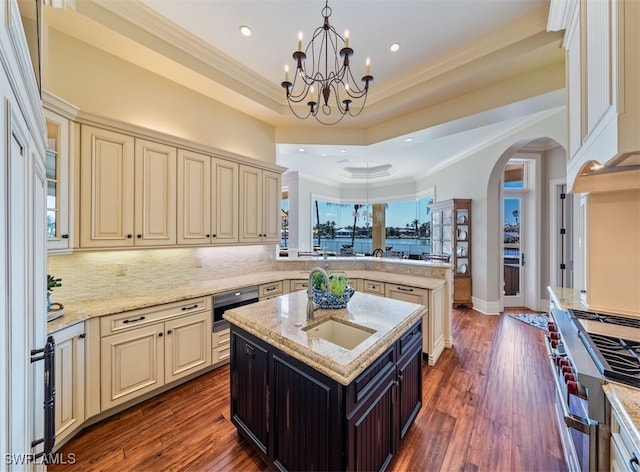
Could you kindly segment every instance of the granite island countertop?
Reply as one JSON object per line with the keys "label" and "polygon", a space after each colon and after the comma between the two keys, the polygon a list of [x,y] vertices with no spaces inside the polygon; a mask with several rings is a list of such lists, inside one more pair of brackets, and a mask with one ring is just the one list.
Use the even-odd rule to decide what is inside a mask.
{"label": "granite island countertop", "polygon": [[[151,287],[147,292],[123,297],[103,297],[99,295],[89,300],[70,303],[64,303],[64,316],[48,323],[46,328],[49,334],[88,319],[168,303],[181,301],[247,287],[271,283],[279,281],[302,279],[308,278],[308,271],[294,270],[276,270],[265,272],[257,272],[242,276],[188,282],[183,285],[167,288],[159,288]],[[434,289],[442,286],[447,282],[443,279],[363,270],[340,270],[336,272],[345,272],[352,279],[370,279],[380,282],[399,283],[427,289]]]}
{"label": "granite island countertop", "polygon": [[[428,310],[425,306],[377,296],[356,292],[345,309],[329,310],[315,310],[315,320],[308,322],[306,318],[307,295],[303,290],[246,306],[227,310],[223,315],[229,322],[344,385],[348,385],[425,314]],[[375,332],[351,351],[307,332],[303,328],[318,324],[328,319],[332,319],[363,326]]]}

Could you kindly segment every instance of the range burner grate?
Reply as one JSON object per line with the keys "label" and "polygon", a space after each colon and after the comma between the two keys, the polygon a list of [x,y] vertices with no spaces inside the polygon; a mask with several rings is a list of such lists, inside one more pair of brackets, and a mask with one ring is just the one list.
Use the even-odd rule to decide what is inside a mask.
{"label": "range burner grate", "polygon": [[572,309],[571,312],[575,318],[606,323],[622,326],[632,327],[640,329],[640,319],[633,318],[610,314],[578,310]]}
{"label": "range burner grate", "polygon": [[592,333],[586,335],[587,339],[583,338],[586,343],[590,342],[595,349],[592,350],[598,358],[598,363],[603,374],[607,377],[618,380],[640,388],[640,341],[635,341]]}

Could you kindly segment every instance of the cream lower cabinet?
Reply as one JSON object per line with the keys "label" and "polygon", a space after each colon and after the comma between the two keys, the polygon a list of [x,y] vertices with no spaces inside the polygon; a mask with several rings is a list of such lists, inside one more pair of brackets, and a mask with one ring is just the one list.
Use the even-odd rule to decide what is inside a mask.
{"label": "cream lower cabinet", "polygon": [[85,336],[84,323],[80,322],[52,334],[55,341],[55,387],[56,391],[55,410],[55,422],[56,448],[60,447],[82,424],[85,418]]}
{"label": "cream lower cabinet", "polygon": [[221,365],[230,362],[230,329],[227,328],[219,331],[213,332],[212,337],[212,365]]}
{"label": "cream lower cabinet", "polygon": [[281,222],[281,178],[280,174],[241,164],[239,168],[240,176],[240,234],[239,241],[247,243],[264,242],[280,242]]}
{"label": "cream lower cabinet", "polygon": [[178,150],[178,244],[187,245],[194,244],[229,244],[238,242],[239,183],[238,164],[189,151]]}
{"label": "cream lower cabinet", "polygon": [[[101,331],[115,334],[103,335],[100,342],[101,396],[101,412],[134,399],[181,378],[197,372],[211,365],[212,355],[212,315],[208,297],[179,304],[174,304],[105,317],[101,321]],[[182,315],[175,313],[192,313]]]}
{"label": "cream lower cabinet", "polygon": [[83,125],[81,129],[80,188],[80,246],[89,248],[176,245],[176,148],[110,131]]}
{"label": "cream lower cabinet", "polygon": [[384,293],[385,297],[409,302],[423,305],[427,307],[428,311],[423,320],[423,352],[428,354],[428,364],[434,366],[445,347],[445,298],[442,286],[431,290],[396,284],[386,283],[384,286]]}

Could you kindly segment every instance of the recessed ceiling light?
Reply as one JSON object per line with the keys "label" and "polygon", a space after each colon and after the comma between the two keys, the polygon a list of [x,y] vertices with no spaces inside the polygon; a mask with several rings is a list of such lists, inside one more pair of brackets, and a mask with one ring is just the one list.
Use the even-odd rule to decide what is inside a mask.
{"label": "recessed ceiling light", "polygon": [[347,151],[347,149],[341,149],[340,152],[342,153],[346,153]]}
{"label": "recessed ceiling light", "polygon": [[391,52],[397,52],[400,48],[400,43],[395,43],[391,44],[389,49],[390,49]]}
{"label": "recessed ceiling light", "polygon": [[411,137],[409,137],[405,139],[405,142],[412,142],[413,140],[413,138]]}
{"label": "recessed ceiling light", "polygon": [[305,149],[304,148],[300,148],[299,147],[298,152],[305,152]]}
{"label": "recessed ceiling light", "polygon": [[250,27],[245,25],[241,25],[239,29],[242,35],[247,36],[251,36],[252,32],[251,28]]}

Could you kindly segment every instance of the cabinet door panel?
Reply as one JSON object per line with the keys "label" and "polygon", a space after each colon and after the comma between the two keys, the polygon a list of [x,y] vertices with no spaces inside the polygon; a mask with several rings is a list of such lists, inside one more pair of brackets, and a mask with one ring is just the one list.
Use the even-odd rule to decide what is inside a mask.
{"label": "cabinet door panel", "polygon": [[279,355],[274,355],[273,361],[274,373],[272,389],[274,406],[274,414],[278,427],[274,427],[272,455],[275,461],[287,470],[332,470],[331,463],[332,453],[336,449],[331,426],[335,421],[331,409],[332,386],[321,381],[317,375],[313,376],[298,368]]}
{"label": "cabinet door panel", "polygon": [[239,185],[239,168],[238,164],[216,159],[212,159],[212,177],[214,189],[214,201],[212,205],[213,214],[212,219],[213,224],[212,229],[212,243],[230,243],[238,241]]}
{"label": "cabinet door panel", "polygon": [[413,348],[402,357],[398,363],[398,399],[400,420],[399,427],[399,440],[403,439],[408,431],[422,405],[422,348],[421,343],[416,343]]}
{"label": "cabinet door panel", "polygon": [[160,387],[164,384],[164,351],[163,324],[158,324],[102,338],[101,343],[101,368],[102,372],[101,385],[101,395],[102,411]]}
{"label": "cabinet door panel", "polygon": [[279,242],[281,229],[281,211],[280,204],[282,192],[281,183],[279,174],[267,171],[263,171],[263,194],[262,196],[264,208],[263,210],[262,229],[264,241]]}
{"label": "cabinet door panel", "polygon": [[268,437],[269,433],[268,424],[268,385],[267,381],[269,377],[268,360],[268,351],[263,345],[232,331],[231,336],[231,362],[232,366],[231,393],[231,411],[232,421],[244,436],[248,440],[264,454],[268,454]]}
{"label": "cabinet door panel", "polygon": [[178,244],[209,244],[211,235],[211,157],[191,152],[180,150],[178,154],[178,224]]}
{"label": "cabinet door panel", "polygon": [[197,314],[165,322],[165,350],[166,354],[165,365],[165,379],[167,383],[195,372],[211,364],[211,320],[212,316],[210,311],[201,314]]}
{"label": "cabinet door panel", "polygon": [[136,177],[135,190],[135,226],[136,238],[134,244],[141,246],[164,245],[174,245],[176,241],[176,148],[136,138],[135,161],[135,173]]}
{"label": "cabinet door panel", "polygon": [[348,421],[348,470],[358,471],[363,470],[369,471],[385,469],[395,453],[396,441],[394,435],[394,399],[396,388],[394,377],[390,377],[387,381],[383,382],[380,388],[371,400],[362,405]]}
{"label": "cabinet door panel", "polygon": [[85,417],[85,406],[84,402],[85,388],[84,370],[85,366],[84,359],[85,355],[84,342],[84,324],[80,323],[53,334],[56,345],[55,348],[55,386],[56,390],[55,413],[55,425],[56,441],[60,442],[81,425]]}
{"label": "cabinet door panel", "polygon": [[263,210],[262,193],[262,170],[242,165],[240,167],[240,195],[241,199],[240,242],[260,242],[262,239],[262,214]]}
{"label": "cabinet door panel", "polygon": [[134,138],[121,134],[83,125],[81,140],[81,247],[91,247],[133,246],[134,176]]}

